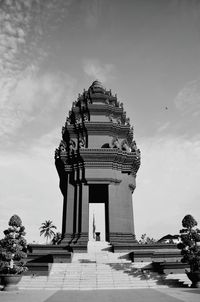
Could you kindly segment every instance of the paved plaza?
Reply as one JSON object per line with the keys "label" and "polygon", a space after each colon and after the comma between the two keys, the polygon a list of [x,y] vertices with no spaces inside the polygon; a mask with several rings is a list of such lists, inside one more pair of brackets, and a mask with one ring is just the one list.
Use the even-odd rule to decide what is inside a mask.
{"label": "paved plaza", "polygon": [[163,289],[144,289],[122,290],[98,290],[66,291],[44,290],[43,291],[39,290],[11,292],[0,292],[0,301],[3,302],[62,302],[68,301],[73,302],[114,302],[156,302],[154,301],[163,302],[178,302],[182,301],[187,302],[199,302],[200,296],[200,289],[182,288],[168,288]]}

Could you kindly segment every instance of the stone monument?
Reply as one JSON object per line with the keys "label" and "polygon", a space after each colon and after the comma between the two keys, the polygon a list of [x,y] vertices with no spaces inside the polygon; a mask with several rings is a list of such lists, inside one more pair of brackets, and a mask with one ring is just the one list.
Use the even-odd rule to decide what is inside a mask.
{"label": "stone monument", "polygon": [[88,241],[106,241],[110,243],[115,251],[131,250],[136,242],[135,238],[132,203],[132,195],[136,186],[136,174],[140,166],[140,152],[133,137],[133,128],[130,124],[130,119],[127,117],[123,107],[123,103],[118,102],[117,95],[113,96],[112,92],[105,89],[99,81],[94,81],[88,90],[79,95],[77,101],[73,102],[72,107],[66,119],[65,125],[62,129],[62,139],[58,148],[55,152],[55,163],[60,181],[60,187],[63,197],[62,244],[66,244],[71,251],[86,251],[87,247]]}

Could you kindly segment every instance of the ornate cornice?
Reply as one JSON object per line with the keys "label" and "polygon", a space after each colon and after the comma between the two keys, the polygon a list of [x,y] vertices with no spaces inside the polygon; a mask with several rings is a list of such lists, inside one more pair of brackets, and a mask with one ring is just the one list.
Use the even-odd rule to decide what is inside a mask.
{"label": "ornate cornice", "polygon": [[[91,115],[104,115],[109,116],[107,115],[113,114],[119,116],[125,116],[126,114],[127,113],[123,111],[123,108],[114,106],[109,104],[88,104],[88,107],[87,107]],[[78,114],[80,110],[78,107],[74,107],[72,110],[76,113],[74,114]]]}
{"label": "ornate cornice", "polygon": [[86,168],[89,169],[109,169],[121,171],[122,173],[126,173],[136,175],[140,165],[140,159],[136,152],[128,152],[117,149],[93,149],[83,148],[78,151],[74,150],[72,154],[66,152],[62,152],[61,154],[57,156],[56,160],[60,159],[63,163],[65,172],[70,172],[78,170],[82,170]]}
{"label": "ornate cornice", "polygon": [[72,124],[68,125],[67,126],[65,131],[73,138],[77,137],[79,132],[83,131],[87,133],[87,135],[102,135],[117,136],[120,138],[128,138],[129,136],[133,137],[133,131],[130,126],[131,125],[124,125],[116,123],[110,122],[85,122],[83,126],[81,124],[77,126]]}

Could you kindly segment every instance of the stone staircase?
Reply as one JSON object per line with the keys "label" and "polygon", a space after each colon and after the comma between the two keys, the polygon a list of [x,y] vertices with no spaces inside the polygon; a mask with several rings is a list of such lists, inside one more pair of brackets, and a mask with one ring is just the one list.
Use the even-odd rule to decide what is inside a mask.
{"label": "stone staircase", "polygon": [[111,248],[108,243],[96,242],[88,244],[88,253],[80,253],[74,254],[71,263],[53,263],[49,275],[45,276],[34,275],[30,276],[23,276],[19,284],[19,289],[43,289],[66,290],[81,290],[104,289],[117,289],[150,288],[176,286],[186,286],[191,283],[184,274],[172,274],[165,276],[160,275],[149,270],[151,265],[149,262],[131,262],[131,261],[126,253],[112,253],[110,250]]}

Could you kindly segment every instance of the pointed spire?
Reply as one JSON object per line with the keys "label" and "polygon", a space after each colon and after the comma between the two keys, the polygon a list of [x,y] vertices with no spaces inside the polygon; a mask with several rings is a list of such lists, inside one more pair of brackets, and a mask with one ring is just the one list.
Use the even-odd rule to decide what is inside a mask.
{"label": "pointed spire", "polygon": [[95,80],[90,87],[90,88],[99,89],[105,91],[105,89],[103,85],[99,80]]}

